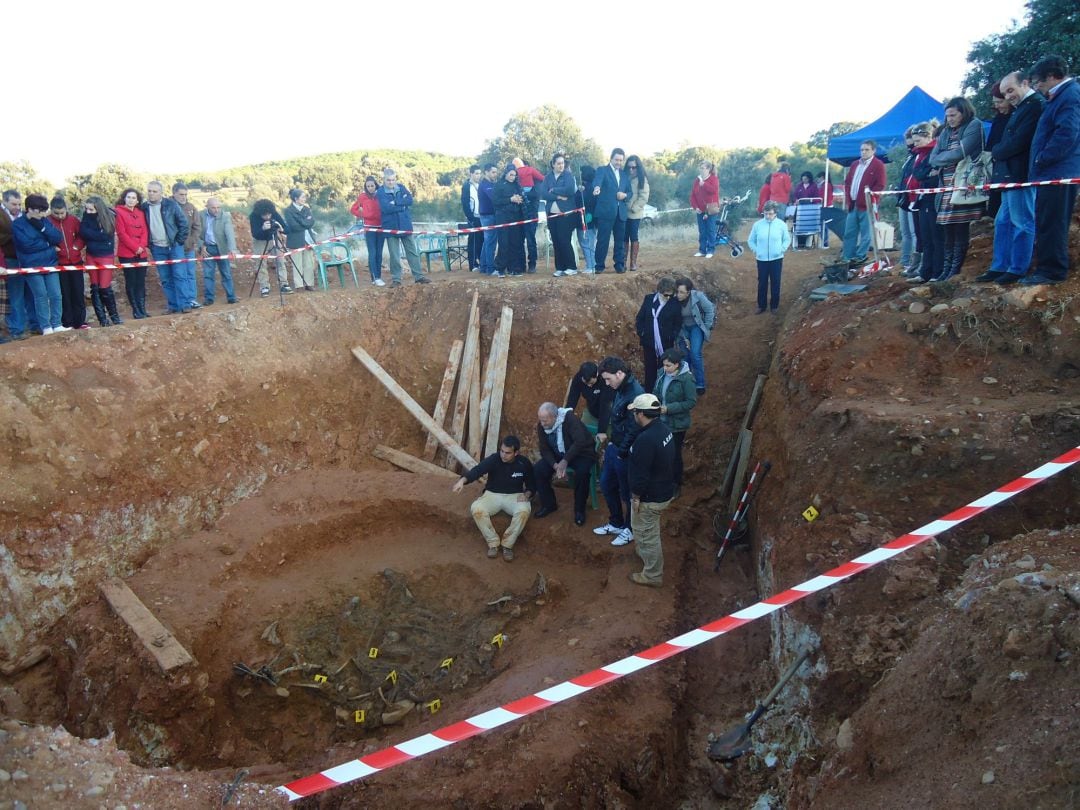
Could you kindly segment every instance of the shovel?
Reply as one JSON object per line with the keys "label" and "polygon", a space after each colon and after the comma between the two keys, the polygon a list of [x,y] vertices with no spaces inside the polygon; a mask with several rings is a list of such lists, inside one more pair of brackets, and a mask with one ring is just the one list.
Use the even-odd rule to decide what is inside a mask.
{"label": "shovel", "polygon": [[734,727],[711,742],[708,747],[707,754],[713,761],[730,762],[744,755],[751,749],[750,736],[751,729],[755,722],[764,714],[783,688],[813,651],[807,648],[788,669],[777,684],[764,700],[758,704],[744,723]]}

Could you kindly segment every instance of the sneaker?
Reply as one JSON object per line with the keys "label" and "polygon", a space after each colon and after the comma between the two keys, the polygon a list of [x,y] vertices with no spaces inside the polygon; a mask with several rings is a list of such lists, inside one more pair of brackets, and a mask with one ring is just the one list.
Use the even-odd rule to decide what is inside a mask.
{"label": "sneaker", "polygon": [[595,274],[595,270],[590,268],[586,268],[578,272],[585,274]]}
{"label": "sneaker", "polygon": [[289,284],[284,284],[280,286],[280,291],[285,294],[291,294],[294,290]]}
{"label": "sneaker", "polygon": [[84,323],[78,327],[76,327],[80,330],[88,330],[92,328],[89,324]]}
{"label": "sneaker", "polygon": [[386,283],[380,278],[373,280],[373,285],[378,287],[382,287],[386,286]]}
{"label": "sneaker", "polygon": [[699,251],[692,255],[694,255],[694,257],[704,257],[704,253],[700,251]]}
{"label": "sneaker", "polygon": [[236,298],[231,298],[227,299],[227,304],[236,304],[238,303],[238,299]]}
{"label": "sneaker", "polygon": [[607,523],[602,526],[593,529],[593,534],[600,535],[619,534],[623,531],[623,527],[618,527],[611,523]]}
{"label": "sneaker", "polygon": [[198,309],[202,307],[202,305],[196,301],[193,301],[188,304],[189,309]]}
{"label": "sneaker", "polygon": [[487,550],[487,557],[494,560],[498,555],[498,547],[489,547]]}
{"label": "sneaker", "polygon": [[705,255],[706,260],[707,259],[709,259],[713,258],[714,254],[713,253],[709,253]]}
{"label": "sneaker", "polygon": [[391,284],[391,287],[401,287],[402,285],[401,281],[397,280],[393,280]]}
{"label": "sneaker", "polygon": [[623,546],[627,545],[633,541],[633,534],[631,529],[628,527],[620,531],[620,532],[611,542],[611,546]]}
{"label": "sneaker", "polygon": [[505,278],[506,274],[502,272],[497,271],[493,273],[492,272],[492,277],[499,278]]}
{"label": "sneaker", "polygon": [[53,332],[56,333],[62,332],[71,331],[72,327],[60,326],[53,328]]}
{"label": "sneaker", "polygon": [[508,562],[512,561],[514,558],[514,553],[512,549],[503,547],[502,551],[502,555],[504,560]]}
{"label": "sneaker", "polygon": [[50,327],[47,327],[43,329],[41,334],[44,336],[53,334],[54,330]]}
{"label": "sneaker", "polygon": [[577,275],[578,271],[574,267],[563,271],[563,275],[568,276],[572,276]]}
{"label": "sneaker", "polygon": [[414,284],[429,284],[431,283],[430,279],[425,276],[421,276],[415,280]]}
{"label": "sneaker", "polygon": [[269,287],[262,287],[260,290],[260,294],[262,297],[266,297],[270,295],[270,291]]}
{"label": "sneaker", "polygon": [[564,276],[564,271],[559,270],[555,270],[553,274],[554,277],[560,277]]}

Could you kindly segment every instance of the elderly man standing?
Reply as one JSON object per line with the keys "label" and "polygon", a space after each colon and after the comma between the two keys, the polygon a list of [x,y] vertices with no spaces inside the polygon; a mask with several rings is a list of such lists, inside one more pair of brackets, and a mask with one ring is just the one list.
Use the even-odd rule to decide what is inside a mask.
{"label": "elderly man standing", "polygon": [[[163,197],[163,185],[158,181],[151,181],[147,187],[147,200],[141,206],[146,218],[149,232],[151,258],[158,262],[184,259],[184,246],[189,233],[190,225],[180,206],[175,200]],[[186,277],[179,263],[157,265],[158,275],[166,298],[168,314],[191,312],[190,301],[184,301],[184,290],[178,280]]]}
{"label": "elderly man standing", "polygon": [[384,233],[388,248],[393,287],[400,287],[402,278],[400,258],[400,248],[404,248],[411,273],[416,284],[427,284],[431,282],[422,272],[418,253],[412,232],[411,207],[413,203],[413,196],[404,185],[398,183],[396,173],[393,169],[387,168],[383,170],[384,184],[376,191],[382,217],[381,228],[388,230],[406,231],[400,234]]}
{"label": "elderly man standing", "polygon": [[[452,488],[455,493],[461,492],[465,484],[473,482],[487,474],[487,481],[482,495],[472,503],[470,509],[475,522],[487,542],[487,558],[496,558],[501,544],[504,561],[512,561],[514,557],[513,547],[524,528],[531,513],[531,497],[535,490],[533,468],[527,459],[519,454],[520,442],[516,436],[508,435],[502,439],[498,452],[487,457],[461,477]],[[511,516],[511,521],[501,540],[491,524],[491,516],[503,511]]]}
{"label": "elderly man standing", "polygon": [[883,162],[875,156],[876,142],[868,139],[860,145],[860,159],[851,165],[845,180],[845,197],[847,216],[843,238],[844,245],[843,258],[852,267],[865,263],[871,242],[871,214],[867,207],[866,190],[883,191],[886,181],[886,170]]}
{"label": "elderly man standing", "polygon": [[[1016,283],[1027,273],[1033,254],[1035,234],[1035,209],[1036,189],[1032,187],[1002,190],[1000,205],[994,222],[993,260],[988,271],[976,277],[975,282],[994,282],[1004,285]],[[1000,89],[1014,110],[1009,117],[1000,140],[992,147],[994,182],[1022,183],[1028,180],[1031,143],[1045,103],[1043,97],[1031,88],[1028,79],[1017,72],[1011,72],[1000,81]]]}
{"label": "elderly man standing", "polygon": [[[1049,98],[1040,117],[1031,146],[1029,181],[1040,181],[1080,177],[1080,89],[1074,77],[1068,76],[1068,65],[1062,57],[1050,55],[1038,61],[1029,74],[1038,90]],[[1077,184],[1040,186],[1037,190],[1035,208],[1037,259],[1034,271],[1020,283],[1027,285],[1060,283],[1067,278],[1069,267],[1068,234],[1077,195]]]}
{"label": "elderly man standing", "polygon": [[538,520],[556,511],[557,503],[551,480],[566,480],[568,469],[574,472],[574,521],[579,527],[585,522],[585,509],[588,496],[590,475],[596,460],[595,440],[583,423],[578,419],[571,408],[558,408],[553,402],[544,402],[538,410],[537,436],[541,459],[533,466],[540,506],[534,515]]}
{"label": "elderly man standing", "polygon": [[223,213],[220,199],[211,196],[206,203],[206,208],[201,217],[200,231],[201,239],[200,252],[203,262],[204,292],[204,302],[208,307],[215,302],[215,274],[220,273],[222,287],[226,294],[228,303],[237,303],[231,270],[229,255],[237,252],[235,233],[231,217],[228,213]]}
{"label": "elderly man standing", "polygon": [[643,571],[629,573],[629,579],[636,584],[654,587],[663,586],[663,557],[660,530],[660,514],[669,506],[674,495],[673,473],[675,458],[675,444],[672,432],[661,418],[661,403],[654,394],[641,394],[629,406],[639,431],[630,449],[628,466],[631,495],[631,518],[638,554],[644,564]]}
{"label": "elderly man standing", "polygon": [[196,251],[200,241],[202,222],[193,204],[188,201],[188,187],[183,182],[176,182],[172,188],[172,198],[180,207],[189,223],[189,232],[183,244],[183,257],[188,260],[174,266],[174,282],[177,286],[179,301],[192,309],[201,308],[198,299],[196,273]]}

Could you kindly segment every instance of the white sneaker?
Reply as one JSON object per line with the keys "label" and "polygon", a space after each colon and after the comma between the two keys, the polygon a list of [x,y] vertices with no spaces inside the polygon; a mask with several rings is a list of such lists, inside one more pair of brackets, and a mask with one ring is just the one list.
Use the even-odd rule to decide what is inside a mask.
{"label": "white sneaker", "polygon": [[705,255],[705,258],[709,259],[713,258],[714,253],[709,253]]}
{"label": "white sneaker", "polygon": [[382,287],[386,286],[385,282],[380,278],[373,280],[373,284],[378,287]]}
{"label": "white sneaker", "polygon": [[564,271],[559,270],[555,270],[553,274],[554,277],[561,277],[564,275]]}
{"label": "white sneaker", "polygon": [[631,528],[624,528],[611,542],[611,546],[625,546],[633,541],[633,534]]}
{"label": "white sneaker", "polygon": [[702,257],[706,254],[701,253],[703,252],[697,251],[699,252],[695,252],[694,257]]}
{"label": "white sneaker", "polygon": [[70,327],[61,326],[53,328],[53,333],[57,333],[62,332],[71,331]]}
{"label": "white sneaker", "polygon": [[578,271],[575,269],[571,268],[563,271],[563,275],[568,276],[572,276],[577,275]]}
{"label": "white sneaker", "polygon": [[593,533],[597,535],[620,534],[624,529],[609,523],[604,525],[593,529]]}
{"label": "white sneaker", "polygon": [[280,288],[281,293],[287,294],[291,294],[294,290],[291,286],[287,284],[282,284]]}
{"label": "white sneaker", "polygon": [[46,327],[42,329],[42,335],[44,336],[53,334],[54,332],[53,328],[49,327]]}
{"label": "white sneaker", "polygon": [[591,268],[586,268],[580,271],[583,274],[595,274],[595,270]]}
{"label": "white sneaker", "polygon": [[265,297],[269,296],[270,292],[270,288],[268,287],[262,287],[260,290],[260,296]]}

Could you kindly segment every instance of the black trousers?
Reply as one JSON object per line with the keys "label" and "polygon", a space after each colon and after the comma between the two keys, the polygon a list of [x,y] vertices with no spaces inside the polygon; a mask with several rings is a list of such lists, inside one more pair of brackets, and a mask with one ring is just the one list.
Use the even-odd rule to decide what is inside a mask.
{"label": "black trousers", "polygon": [[[484,237],[483,232],[468,233],[467,242],[468,269],[478,268],[480,264],[480,258]],[[481,227],[481,221],[477,218],[469,218],[467,223],[469,227]]]}
{"label": "black trousers", "polygon": [[1067,277],[1069,268],[1068,234],[1077,194],[1077,185],[1060,185],[1056,186],[1041,186],[1037,188],[1035,209],[1036,249],[1035,274],[1054,280],[1063,280]]}
{"label": "black trousers", "polygon": [[523,229],[521,225],[516,225],[498,229],[498,248],[495,259],[496,270],[503,273],[520,274],[525,272],[525,250]]}
{"label": "black trousers", "polygon": [[86,310],[83,271],[65,271],[60,273],[59,278],[62,297],[62,325],[71,328],[78,328],[86,323]]}
{"label": "black trousers", "polygon": [[683,463],[682,450],[685,437],[685,431],[672,432],[675,450],[675,455],[673,467],[673,481],[676,486],[682,486],[684,467]]}
{"label": "black trousers", "polygon": [[944,267],[944,227],[936,223],[937,211],[933,195],[923,195],[920,200],[918,213],[919,223],[919,243],[922,254],[922,262],[920,266],[920,277],[925,281],[940,275]]}
{"label": "black trousers", "polygon": [[573,230],[573,217],[563,215],[548,218],[547,223],[551,238],[554,254],[554,269],[558,271],[570,269],[576,269],[576,261],[571,242]]}
{"label": "black trousers", "polygon": [[[568,464],[568,469],[574,470],[574,513],[585,513],[589,492],[589,476],[596,460],[591,458],[577,457]],[[557,505],[554,490],[551,483],[555,467],[542,457],[534,466],[534,474],[541,507],[553,508]]]}

